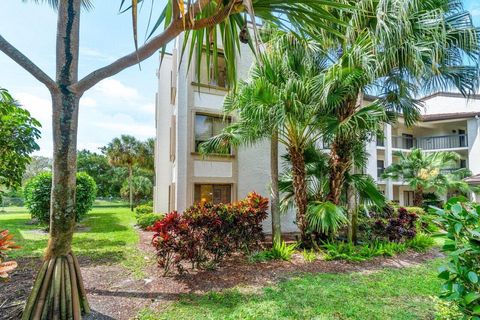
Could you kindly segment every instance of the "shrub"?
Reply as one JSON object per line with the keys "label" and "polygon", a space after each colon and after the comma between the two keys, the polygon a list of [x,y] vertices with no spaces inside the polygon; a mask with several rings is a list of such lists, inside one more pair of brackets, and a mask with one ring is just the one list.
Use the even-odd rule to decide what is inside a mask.
{"label": "shrub", "polygon": [[417,235],[412,239],[406,241],[406,243],[407,247],[414,250],[414,251],[421,252],[425,252],[435,244],[435,242],[433,238],[426,234],[421,233],[417,233]]}
{"label": "shrub", "polygon": [[147,205],[140,205],[135,208],[135,212],[137,220],[138,220],[139,217],[146,214],[150,214],[153,213],[153,206]]}
{"label": "shrub", "polygon": [[164,216],[159,214],[149,213],[145,214],[144,214],[137,217],[137,224],[141,229],[145,230],[149,227],[151,227],[158,221],[162,220]]}
{"label": "shrub", "polygon": [[[49,171],[38,175],[27,182],[24,189],[25,203],[33,218],[37,218],[40,222],[49,224],[50,216],[50,201],[52,181],[52,175]],[[76,206],[76,221],[80,221],[92,207],[96,196],[97,187],[94,180],[88,174],[81,172],[77,173]]]}
{"label": "shrub", "polygon": [[309,250],[304,249],[302,252],[302,255],[305,261],[308,262],[312,262],[316,260],[317,259],[317,255],[314,250],[311,249]]}
{"label": "shrub", "polygon": [[203,269],[214,267],[226,256],[230,255],[234,252],[241,250],[246,252],[259,247],[260,243],[264,238],[261,222],[267,218],[268,200],[255,193],[250,193],[244,200],[231,204],[217,204],[195,205],[186,210],[182,215],[176,212],[171,212],[149,229],[155,232],[152,243],[156,249],[158,262],[160,266],[164,268],[165,273],[169,272],[174,264],[181,273],[184,269],[182,262],[190,262],[193,268]]}
{"label": "shrub", "polygon": [[361,228],[365,235],[368,242],[373,240],[377,241],[404,242],[415,237],[417,230],[416,223],[418,219],[418,215],[416,213],[408,211],[407,209],[401,207],[396,210],[392,206],[387,206],[384,210],[379,213],[375,212],[370,212],[368,217],[364,218],[363,219]]}
{"label": "shrub", "polygon": [[439,277],[445,281],[442,287],[442,292],[440,297],[447,301],[451,301],[455,303],[466,319],[480,319],[480,283],[479,279],[480,271],[480,205],[477,203],[470,203],[464,198],[451,198],[445,206],[443,210],[439,208],[436,212],[439,218],[438,221],[447,232],[447,240],[443,246],[443,250],[448,256],[448,263],[439,269]]}
{"label": "shrub", "polygon": [[4,261],[7,257],[6,252],[15,249],[19,248],[12,240],[14,236],[7,231],[9,230],[0,231],[0,278],[8,278],[8,273],[12,271],[17,267],[17,263],[14,261],[10,261],[6,262]]}

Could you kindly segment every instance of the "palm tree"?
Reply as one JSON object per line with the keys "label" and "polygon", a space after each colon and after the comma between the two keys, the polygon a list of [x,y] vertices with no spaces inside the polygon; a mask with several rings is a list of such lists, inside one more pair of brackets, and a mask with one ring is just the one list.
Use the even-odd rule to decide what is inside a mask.
{"label": "palm tree", "polygon": [[414,190],[414,206],[422,207],[424,193],[430,190],[432,190],[439,195],[448,191],[459,191],[465,193],[472,191],[471,187],[463,179],[471,174],[465,169],[459,169],[452,171],[444,172],[443,169],[449,169],[456,165],[460,157],[458,153],[454,152],[424,152],[420,149],[415,149],[410,152],[396,152],[393,154],[399,158],[398,162],[393,164],[384,170],[382,177],[405,182]]}
{"label": "palm tree", "polygon": [[[69,265],[72,290],[66,296],[73,311],[69,316],[80,320],[82,309],[86,314],[90,311],[82,281],[79,265],[73,255],[71,246],[75,223],[75,189],[78,117],[80,99],[86,92],[100,82],[154,55],[161,49],[164,53],[166,45],[183,33],[187,50],[191,61],[194,54],[206,46],[208,55],[213,52],[213,62],[216,67],[219,43],[222,42],[230,80],[235,83],[235,70],[237,54],[241,42],[257,43],[257,37],[250,39],[246,16],[248,14],[255,31],[256,17],[266,22],[271,22],[285,29],[296,30],[302,36],[310,34],[322,27],[336,33],[330,24],[338,20],[328,11],[329,7],[345,8],[349,7],[335,0],[318,1],[304,0],[295,1],[291,0],[278,1],[274,0],[228,0],[224,1],[204,0],[189,1],[177,0],[166,1],[163,11],[155,23],[149,39],[139,47],[137,43],[137,14],[138,0],[119,1],[123,9],[130,3],[129,9],[132,14],[135,47],[134,51],[105,66],[93,71],[80,79],[78,70],[81,14],[82,7],[90,9],[93,2],[89,0],[33,0],[37,2],[48,3],[57,9],[58,19],[56,34],[56,71],[55,80],[40,68],[25,55],[0,35],[0,50],[47,87],[52,97],[52,118],[54,149],[53,174],[50,238],[45,255],[45,261],[37,277],[23,315],[23,319],[37,319],[43,314],[54,314],[54,317],[65,318],[65,314],[59,311],[57,303],[45,302],[46,296],[54,296],[57,302],[60,298],[60,291],[65,289],[67,281],[59,281]],[[53,283],[61,283],[61,290],[54,292]],[[201,55],[196,55],[197,61],[201,61]]]}
{"label": "palm tree", "polygon": [[133,196],[133,186],[132,182],[133,176],[133,170],[134,166],[138,165],[142,158],[140,151],[142,145],[135,137],[128,135],[121,135],[121,138],[114,138],[106,147],[102,148],[102,152],[107,156],[109,162],[112,166],[119,167],[124,167],[128,168],[128,175],[129,197],[130,208],[132,212],[134,205]]}
{"label": "palm tree", "polygon": [[[350,241],[356,241],[356,212],[357,208],[349,208],[345,219],[345,210],[341,207],[334,204],[328,200],[329,190],[330,158],[328,154],[320,150],[312,143],[305,151],[306,180],[309,206],[307,212],[307,218],[311,229],[326,236],[330,236],[334,235],[342,223],[348,222],[348,237]],[[340,204],[344,207],[348,205],[349,197],[351,193],[358,194],[359,204],[363,206],[375,206],[380,208],[385,205],[385,198],[378,188],[376,183],[371,176],[365,174],[357,173],[351,174],[347,172],[344,177],[345,183],[343,190]],[[280,190],[283,195],[281,202],[282,211],[285,211],[294,206],[294,196],[293,181],[291,171],[291,161],[289,156],[285,154],[284,159],[285,166],[284,171],[280,181]],[[359,148],[355,158],[357,161],[355,165],[358,169],[365,167],[365,157],[363,148]]]}
{"label": "palm tree", "polygon": [[305,240],[307,225],[305,218],[308,202],[308,194],[306,188],[306,177],[304,153],[309,144],[319,138],[320,134],[315,127],[317,115],[319,109],[317,92],[313,86],[312,79],[322,70],[321,52],[313,41],[301,40],[296,38],[293,34],[278,32],[266,45],[266,49],[261,58],[261,62],[255,63],[251,70],[249,79],[238,84],[238,88],[227,96],[224,103],[225,112],[238,115],[239,121],[228,127],[220,134],[204,144],[203,150],[208,151],[221,149],[238,141],[251,144],[261,139],[270,138],[273,132],[278,135],[278,142],[285,145],[292,160],[292,171],[295,200],[297,212],[296,222],[302,234],[302,240]]}
{"label": "palm tree", "polygon": [[[339,203],[345,175],[352,167],[352,150],[356,144],[362,144],[376,136],[383,123],[393,121],[392,113],[382,113],[381,109],[396,113],[403,113],[408,126],[412,124],[419,118],[419,103],[415,98],[418,92],[427,93],[439,90],[457,89],[464,94],[474,93],[478,85],[478,62],[480,51],[480,34],[473,25],[469,14],[463,10],[461,0],[424,1],[420,0],[399,0],[379,1],[361,0],[346,2],[356,5],[359,10],[349,12],[333,13],[346,23],[334,25],[345,37],[332,37],[330,33],[320,30],[322,46],[330,55],[333,64],[317,78],[317,87],[321,94],[321,98],[325,107],[322,113],[322,121],[328,124],[323,132],[325,136],[331,143],[331,158],[330,189],[329,200],[335,203]],[[366,107],[362,104],[363,95],[371,91],[378,96],[377,100]],[[371,112],[364,112],[365,107],[377,113],[377,121],[372,121]],[[365,113],[359,118],[361,111]]]}

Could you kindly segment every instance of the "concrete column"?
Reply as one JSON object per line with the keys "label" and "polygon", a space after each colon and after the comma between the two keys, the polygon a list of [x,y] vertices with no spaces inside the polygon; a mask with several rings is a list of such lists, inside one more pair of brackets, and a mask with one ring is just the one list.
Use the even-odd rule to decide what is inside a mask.
{"label": "concrete column", "polygon": [[476,118],[470,119],[467,122],[467,128],[468,150],[469,148],[468,157],[468,168],[472,171],[473,175],[480,174],[480,117],[477,116]]}
{"label": "concrete column", "polygon": [[375,138],[371,141],[366,143],[366,150],[368,154],[368,158],[366,168],[366,174],[368,174],[373,177],[374,181],[378,181],[377,162],[377,142]]}
{"label": "concrete column", "polygon": [[[386,124],[384,130],[385,142],[384,140],[385,148],[385,168],[389,167],[392,163],[392,128],[390,124]],[[385,193],[386,199],[390,201],[394,199],[393,192],[393,183],[391,179],[388,179],[384,182],[386,182]]]}

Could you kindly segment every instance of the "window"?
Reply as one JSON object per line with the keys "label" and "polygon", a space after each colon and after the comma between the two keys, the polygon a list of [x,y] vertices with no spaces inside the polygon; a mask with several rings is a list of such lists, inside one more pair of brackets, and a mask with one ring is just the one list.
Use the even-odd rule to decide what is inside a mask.
{"label": "window", "polygon": [[384,160],[377,160],[377,174],[378,178],[381,178],[381,176],[384,172],[385,171]]}
{"label": "window", "polygon": [[404,191],[404,205],[407,206],[413,206],[414,204],[414,192],[412,191]]}
{"label": "window", "polygon": [[460,168],[467,168],[467,160],[465,159],[460,159]]}
{"label": "window", "polygon": [[408,150],[413,148],[414,144],[413,135],[409,134],[402,134],[403,148]]}
{"label": "window", "polygon": [[[195,152],[198,152],[200,144],[206,141],[212,137],[220,134],[223,129],[231,122],[227,119],[222,118],[224,117],[206,115],[200,114],[195,114]],[[230,154],[230,149],[226,153]]]}
{"label": "window", "polygon": [[[200,73],[200,78],[198,74],[198,68],[195,81],[199,81],[200,85],[201,84],[217,87],[226,88],[228,87],[227,70],[225,57],[222,53],[218,52],[217,57],[217,70],[215,67],[215,58],[213,52],[207,57],[206,52],[207,51],[203,51],[203,55],[201,60]],[[207,64],[206,58],[210,59],[209,60],[209,64]]]}
{"label": "window", "polygon": [[216,204],[221,203],[231,203],[231,185],[213,184],[195,184],[195,190],[194,199],[195,203],[212,203]]}

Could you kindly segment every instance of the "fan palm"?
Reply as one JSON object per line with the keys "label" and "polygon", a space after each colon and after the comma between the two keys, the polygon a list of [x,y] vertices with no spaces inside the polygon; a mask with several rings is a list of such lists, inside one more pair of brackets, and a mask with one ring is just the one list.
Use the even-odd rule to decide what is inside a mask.
{"label": "fan palm", "polygon": [[133,212],[134,201],[133,203],[133,186],[132,182],[133,176],[133,167],[138,164],[141,160],[141,144],[135,137],[127,135],[121,135],[121,138],[114,138],[107,146],[102,149],[102,152],[106,155],[108,159],[110,164],[116,167],[124,167],[128,168],[128,175],[129,197],[130,208]]}
{"label": "fan palm", "polygon": [[389,178],[402,181],[408,184],[414,191],[414,205],[420,207],[423,203],[423,196],[426,191],[433,190],[435,193],[440,194],[450,191],[458,191],[466,193],[473,189],[462,179],[470,175],[468,169],[458,169],[452,172],[444,173],[441,169],[448,169],[455,166],[460,157],[458,153],[454,152],[424,152],[420,149],[415,149],[410,152],[396,152],[393,154],[399,158],[397,162],[386,168],[382,176],[384,178]]}
{"label": "fan palm", "polygon": [[[322,118],[327,118],[324,134],[327,139],[331,141],[331,167],[329,200],[339,204],[345,174],[352,166],[352,150],[355,146],[373,138],[380,132],[382,123],[395,120],[390,113],[382,113],[381,109],[396,113],[403,113],[408,126],[418,120],[420,103],[415,98],[416,94],[455,88],[466,95],[474,92],[478,85],[478,61],[480,50],[479,33],[472,23],[470,15],[463,10],[461,0],[424,1],[420,0],[391,0],[379,1],[361,0],[345,2],[357,5],[358,11],[333,13],[347,23],[335,25],[345,37],[340,38],[320,29],[322,46],[329,53],[333,62],[326,72],[318,76],[317,85],[325,108],[322,112]],[[370,92],[377,95],[378,99],[367,107],[362,105],[363,95]]]}
{"label": "fan palm", "polygon": [[261,63],[255,63],[251,70],[248,80],[240,82],[236,90],[227,95],[224,104],[225,112],[238,114],[239,121],[228,127],[219,135],[211,139],[201,147],[205,151],[218,150],[236,144],[251,144],[263,139],[270,137],[272,132],[278,134],[278,142],[285,145],[292,160],[292,171],[295,200],[297,212],[297,224],[304,237],[307,225],[305,219],[308,202],[305,178],[306,180],[304,153],[310,142],[318,139],[320,135],[319,131],[315,127],[317,114],[319,110],[318,96],[311,80],[321,71],[323,64],[321,52],[313,41],[302,40],[289,33],[278,32],[266,45],[266,50],[261,55]]}

